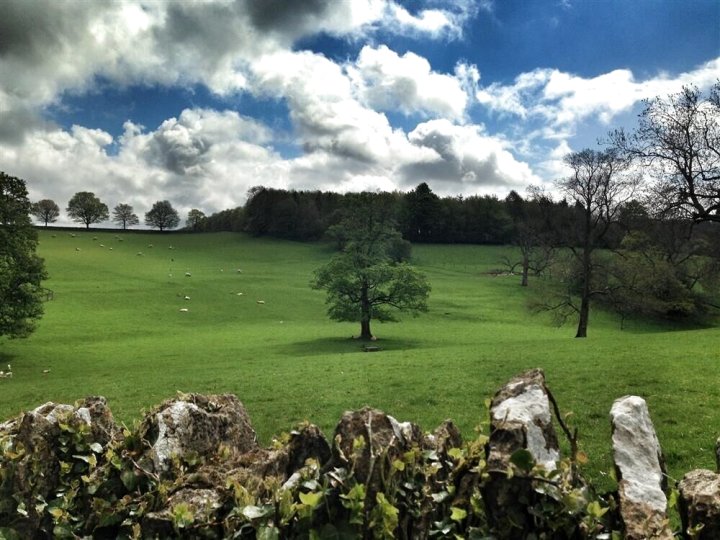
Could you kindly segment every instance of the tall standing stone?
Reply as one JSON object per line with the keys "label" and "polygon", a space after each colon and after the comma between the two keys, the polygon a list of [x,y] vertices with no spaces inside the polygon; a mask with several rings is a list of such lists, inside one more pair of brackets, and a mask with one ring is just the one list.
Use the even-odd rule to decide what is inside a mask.
{"label": "tall standing stone", "polygon": [[620,511],[624,526],[626,540],[639,540],[649,538],[661,540],[671,540],[673,537],[667,516],[667,499],[663,490],[666,483],[665,467],[661,449],[645,400],[637,396],[626,396],[615,401],[610,412],[612,427],[613,456],[617,473]]}

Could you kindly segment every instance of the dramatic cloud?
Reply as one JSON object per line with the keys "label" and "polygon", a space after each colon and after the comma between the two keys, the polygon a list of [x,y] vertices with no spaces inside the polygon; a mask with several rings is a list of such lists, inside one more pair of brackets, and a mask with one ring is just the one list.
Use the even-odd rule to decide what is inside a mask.
{"label": "dramatic cloud", "polygon": [[404,186],[409,187],[417,184],[422,181],[432,181],[441,193],[459,193],[468,194],[482,192],[505,192],[511,189],[517,189],[541,180],[531,170],[527,164],[517,161],[504,143],[483,133],[479,126],[462,126],[454,125],[446,120],[434,120],[418,126],[409,136],[411,142],[418,146],[434,150],[438,154],[438,159],[428,162],[409,163],[402,166],[401,170]]}
{"label": "dramatic cloud", "polygon": [[[259,184],[285,188],[342,190],[410,188],[425,180],[440,194],[502,193],[552,179],[562,172],[562,156],[571,150],[578,131],[588,123],[605,125],[634,108],[641,99],[676,91],[684,84],[694,83],[704,89],[718,77],[720,59],[676,76],[664,75],[641,81],[627,68],[585,77],[552,69],[538,69],[518,75],[512,84],[481,84],[480,70],[465,57],[435,64],[442,55],[422,55],[412,47],[422,41],[467,51],[464,42],[469,22],[482,15],[495,21],[493,1],[464,0],[401,2],[397,0],[209,0],[201,2],[65,2],[12,0],[4,3],[0,26],[0,170],[26,178],[32,199],[53,198],[62,207],[76,191],[94,191],[111,206],[124,201],[143,213],[157,200],[169,199],[182,213],[196,206],[207,213],[243,204],[248,188]],[[109,89],[119,94],[158,88],[169,94],[207,89],[213,100],[187,100],[144,127],[142,118],[111,115],[117,124],[93,124],[72,113],[72,104]],[[316,43],[342,43],[339,54],[321,54]],[[282,110],[282,119],[262,115],[262,108]]]}

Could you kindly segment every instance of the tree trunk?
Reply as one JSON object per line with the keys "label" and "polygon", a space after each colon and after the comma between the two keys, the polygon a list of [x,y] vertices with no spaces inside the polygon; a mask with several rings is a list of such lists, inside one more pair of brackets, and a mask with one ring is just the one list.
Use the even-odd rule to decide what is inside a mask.
{"label": "tree trunk", "polygon": [[589,316],[591,289],[592,265],[592,243],[590,227],[590,222],[591,216],[589,211],[586,211],[586,225],[583,252],[582,255],[582,280],[581,305],[579,313],[579,319],[576,338],[583,338],[587,337],[587,331]]}
{"label": "tree trunk", "polygon": [[370,321],[369,319],[367,320],[361,320],[361,331],[360,338],[364,340],[371,340],[373,336],[372,335],[370,329]]}
{"label": "tree trunk", "polygon": [[368,295],[368,285],[363,283],[361,293],[361,331],[360,338],[364,340],[371,340],[373,337],[370,329],[371,311],[371,307]]}
{"label": "tree trunk", "polygon": [[523,249],[522,272],[521,286],[526,287],[528,286],[529,260],[529,256],[527,250]]}

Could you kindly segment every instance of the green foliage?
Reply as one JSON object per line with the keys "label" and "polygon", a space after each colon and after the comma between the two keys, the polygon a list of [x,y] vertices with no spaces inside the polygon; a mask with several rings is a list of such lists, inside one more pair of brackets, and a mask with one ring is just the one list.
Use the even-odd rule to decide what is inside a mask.
{"label": "green foliage", "polygon": [[48,223],[54,223],[59,215],[59,207],[55,202],[49,199],[44,199],[32,204],[31,208],[31,212],[38,220],[43,222],[47,228]]}
{"label": "green foliage", "polygon": [[192,230],[195,231],[201,230],[204,223],[207,218],[203,212],[197,209],[191,209],[188,213],[186,222],[186,226]]}
{"label": "green foliage", "polygon": [[399,234],[395,229],[391,206],[388,200],[374,194],[362,193],[356,195],[352,205],[347,208],[345,217],[336,227],[336,234],[343,238],[343,251],[333,257],[331,261],[316,271],[310,287],[327,290],[328,315],[335,321],[361,322],[361,338],[371,339],[370,320],[396,321],[393,311],[408,312],[414,315],[427,310],[427,299],[430,287],[425,277],[405,263],[395,264],[390,253],[397,255],[397,244],[402,241]]}
{"label": "green foliage", "polygon": [[91,192],[77,192],[70,200],[66,209],[67,213],[74,221],[84,224],[88,228],[92,224],[101,222],[109,218],[109,213],[107,205],[102,202]]}
{"label": "green foliage", "polygon": [[124,203],[122,203],[115,206],[113,210],[113,221],[122,226],[123,230],[127,229],[128,226],[136,225],[140,222],[138,216],[135,214],[132,206]]}
{"label": "green foliage", "polygon": [[157,228],[161,231],[174,228],[179,224],[180,220],[178,213],[172,206],[168,200],[154,202],[152,209],[145,214],[145,223],[149,226]]}
{"label": "green foliage", "polygon": [[[98,537],[144,538],[158,536],[154,523],[162,514],[172,528],[172,536],[216,538],[315,538],[320,539],[381,538],[520,538],[591,539],[610,532],[618,511],[612,498],[599,496],[579,475],[570,459],[562,460],[552,472],[536,465],[527,451],[516,452],[507,471],[489,471],[485,456],[488,437],[482,434],[460,446],[435,448],[412,444],[408,450],[390,459],[390,447],[381,446],[370,457],[369,468],[380,471],[363,482],[356,476],[354,461],[362,455],[363,437],[356,438],[358,454],[344,466],[325,467],[309,458],[287,483],[282,477],[262,476],[247,469],[247,457],[237,462],[234,453],[221,451],[194,462],[177,462],[173,471],[161,478],[153,472],[145,454],[147,446],[140,423],[99,444],[88,424],[71,409],[59,414],[56,439],[47,439],[53,452],[43,455],[27,454],[11,428],[0,442],[0,530],[7,538],[20,537],[38,527],[40,531],[57,538]],[[522,531],[513,521],[493,521],[487,513],[486,488],[497,480],[527,484],[529,499],[504,499],[503,504],[532,514],[533,531]],[[215,490],[220,502],[209,511],[202,503],[170,501],[173,494],[200,481]],[[32,486],[46,486],[47,473],[55,459],[60,467],[51,491],[41,491]],[[21,469],[27,490],[20,493],[12,491],[12,479]]]}
{"label": "green foliage", "polygon": [[43,260],[36,255],[37,236],[28,216],[31,206],[28,200],[24,181],[0,172],[0,336],[19,337],[27,337],[35,328],[36,322],[43,314],[41,281],[46,278]]}

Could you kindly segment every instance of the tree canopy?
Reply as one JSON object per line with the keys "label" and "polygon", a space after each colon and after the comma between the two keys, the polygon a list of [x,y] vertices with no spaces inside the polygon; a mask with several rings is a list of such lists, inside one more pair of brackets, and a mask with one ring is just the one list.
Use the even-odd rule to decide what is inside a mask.
{"label": "tree canopy", "polygon": [[655,208],[660,213],[689,218],[697,222],[709,221],[720,222],[720,81],[717,81],[707,96],[696,87],[687,85],[678,93],[645,101],[645,107],[639,118],[638,126],[630,135],[619,129],[611,134],[611,142],[633,159],[654,178],[652,197]]}
{"label": "tree canopy", "polygon": [[29,217],[31,205],[28,199],[24,181],[0,171],[0,336],[25,337],[33,331],[37,321],[43,314],[41,281],[46,278],[43,260],[36,255],[37,235]]}
{"label": "tree canopy", "polygon": [[206,218],[205,214],[201,211],[197,209],[191,209],[188,213],[186,224],[187,227],[194,231],[199,231]]}
{"label": "tree canopy", "polygon": [[60,211],[58,205],[52,200],[48,199],[44,199],[32,204],[31,209],[31,213],[40,221],[44,222],[45,227],[47,227],[49,223],[52,223],[56,221]]}
{"label": "tree canopy", "polygon": [[363,193],[351,197],[352,202],[348,206],[344,217],[337,227],[342,230],[345,240],[342,251],[334,256],[330,262],[317,270],[311,283],[312,288],[327,290],[328,314],[332,320],[361,323],[360,339],[374,339],[370,326],[371,320],[396,321],[396,312],[408,312],[415,315],[427,310],[427,299],[431,288],[424,276],[406,263],[393,262],[391,251],[394,241],[400,238],[386,200],[375,194]]}
{"label": "tree canopy", "polygon": [[113,208],[113,222],[122,226],[124,231],[129,226],[136,225],[140,222],[138,216],[135,214],[132,206],[124,203],[120,203]]}
{"label": "tree canopy", "polygon": [[177,211],[174,209],[169,201],[166,200],[162,201],[158,201],[153,205],[152,209],[145,214],[145,223],[150,226],[158,228],[160,231],[177,227],[180,221]]}
{"label": "tree canopy", "polygon": [[77,192],[70,200],[66,210],[68,214],[74,221],[85,224],[86,228],[95,223],[99,223],[108,219],[109,215],[108,207],[92,192]]}

